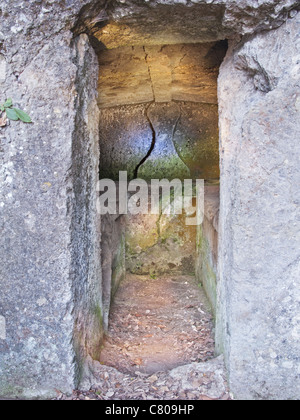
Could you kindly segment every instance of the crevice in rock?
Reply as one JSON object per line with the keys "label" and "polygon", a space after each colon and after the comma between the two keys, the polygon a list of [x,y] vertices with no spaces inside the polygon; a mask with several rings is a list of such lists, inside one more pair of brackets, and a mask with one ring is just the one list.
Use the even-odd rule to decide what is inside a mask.
{"label": "crevice in rock", "polygon": [[149,158],[153,151],[155,147],[156,141],[156,132],[148,113],[149,109],[154,102],[151,102],[145,109],[145,116],[147,119],[152,132],[152,142],[149,150],[147,154],[140,162],[137,166],[134,172],[134,179],[138,178],[138,173],[140,168],[146,161]]}
{"label": "crevice in rock", "polygon": [[153,101],[155,102],[156,100],[154,87],[152,78],[151,73],[150,67],[148,62],[148,58],[149,54],[146,52],[146,48],[147,47],[143,46],[143,50],[145,54],[145,61],[147,65],[151,87],[153,95]]}

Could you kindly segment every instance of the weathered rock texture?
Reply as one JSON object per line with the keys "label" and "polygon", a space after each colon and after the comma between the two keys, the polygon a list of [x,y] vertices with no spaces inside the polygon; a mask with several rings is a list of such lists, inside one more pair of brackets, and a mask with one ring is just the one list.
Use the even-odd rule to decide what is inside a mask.
{"label": "weathered rock texture", "polygon": [[[95,87],[98,69],[96,57],[85,34],[74,40],[74,46],[76,53],[75,60],[77,71],[73,93],[75,99],[74,106],[76,111],[72,135],[71,164],[69,170],[70,178],[66,179],[67,192],[69,196],[67,203],[67,214],[72,215],[71,234],[69,247],[72,253],[72,259],[70,268],[70,275],[72,295],[69,305],[74,308],[73,317],[74,328],[72,344],[77,356],[76,364],[75,381],[79,381],[81,376],[81,364],[88,354],[95,358],[99,357],[99,347],[103,334],[101,264],[101,250],[100,246],[101,234],[100,218],[97,209],[97,192],[96,187],[98,179],[99,157],[99,111],[97,107]],[[63,311],[65,302],[63,300],[61,310]]]}
{"label": "weathered rock texture", "polygon": [[[98,159],[98,113],[95,94],[97,79],[97,59],[85,36],[80,37],[74,44],[69,33],[52,39],[24,69],[17,82],[4,84],[2,94],[14,98],[14,102],[29,112],[34,123],[30,125],[14,122],[0,132],[1,152],[0,192],[1,226],[1,276],[0,313],[5,321],[0,340],[0,396],[44,397],[55,395],[55,387],[69,392],[75,387],[80,374],[80,363],[86,352],[96,354],[94,344],[99,342],[101,335],[101,325],[96,316],[101,305],[99,244],[100,238],[99,220],[96,214],[96,196],[93,187],[97,177]],[[12,78],[10,65],[7,80]]]}
{"label": "weathered rock texture", "polygon": [[128,171],[128,180],[137,177],[147,180],[165,178],[171,180],[176,178],[183,179],[197,178],[209,180],[219,180],[219,155],[218,106],[213,104],[201,104],[186,102],[171,102],[169,103],[153,103],[142,105],[126,106],[102,109],[100,115],[100,146],[101,150],[100,163],[100,177],[119,180],[119,171]]}
{"label": "weathered rock texture", "polygon": [[284,22],[292,9],[299,8],[298,0],[263,0],[258,2],[254,0],[213,0],[196,0],[192,2],[188,0],[171,1],[159,0],[150,0],[146,2],[142,0],[129,0],[125,3],[121,0],[116,0],[111,2],[95,0],[83,8],[78,24],[77,31],[88,31],[96,37],[104,47],[109,49],[121,46],[150,45],[184,44],[222,40],[236,34],[245,35],[266,29],[276,28]]}
{"label": "weathered rock texture", "polygon": [[150,274],[154,276],[164,273],[176,272],[186,274],[191,274],[195,272],[196,231],[196,227],[186,226],[186,215],[163,215],[163,208],[160,215],[128,215],[126,226],[126,265],[129,272],[136,274]]}
{"label": "weathered rock texture", "polygon": [[102,217],[101,224],[102,229],[101,242],[102,282],[103,294],[103,325],[106,331],[108,327],[108,318],[112,301],[121,281],[125,279],[126,272],[125,259],[125,223],[124,216],[106,214]]}
{"label": "weathered rock texture", "polygon": [[137,175],[141,178],[146,180],[157,179],[167,179],[172,180],[176,178],[181,179],[190,179],[190,171],[188,167],[184,162],[178,153],[174,141],[174,134],[177,129],[178,122],[181,117],[181,112],[180,107],[173,103],[160,104],[154,103],[147,108],[147,117],[153,133],[154,147],[151,153],[143,164],[139,167]]}
{"label": "weathered rock texture", "polygon": [[219,181],[219,141],[218,118],[218,106],[213,104],[207,103],[200,104],[194,103],[188,103],[186,102],[177,104],[179,118],[173,133],[173,142],[176,150],[181,159],[189,169],[192,179],[204,179],[208,182]]}
{"label": "weathered rock texture", "polygon": [[171,45],[144,47],[127,47],[99,52],[99,65],[98,102],[101,109],[100,124],[100,145],[101,151],[100,176],[118,180],[120,170],[127,170],[130,180],[137,176],[147,180],[155,178],[168,179],[204,178],[210,180],[219,178],[219,146],[217,94],[217,80],[220,64],[226,54],[227,42],[186,45]]}
{"label": "weathered rock texture", "polygon": [[299,119],[300,109],[300,16],[298,15],[276,31],[261,34],[240,46],[233,46],[222,67],[219,81],[221,158],[220,250],[219,261],[220,290],[218,302],[218,345],[220,351],[224,351],[229,372],[231,389],[238,398],[263,399],[298,399],[300,394],[299,340],[300,336],[299,301],[300,258],[299,251],[300,236],[299,225],[299,177],[300,129]]}
{"label": "weathered rock texture", "polygon": [[217,308],[217,287],[218,247],[218,235],[219,213],[219,201],[220,190],[218,186],[205,186],[205,195],[204,218],[202,225],[197,227],[196,254],[196,278],[201,285],[202,283],[215,315]]}
{"label": "weathered rock texture", "polygon": [[[278,27],[300,6],[298,0],[263,0],[259,2],[255,0],[219,0],[196,0],[191,3],[187,0],[176,1],[154,0],[147,1],[141,0],[129,0],[125,3],[120,0],[113,0],[109,2],[105,0],[71,0],[67,2],[60,0],[55,2],[44,0],[24,4],[24,0],[2,0],[1,5],[1,26],[0,43],[1,49],[14,66],[13,71],[15,75],[21,73],[24,67],[51,38],[59,33],[73,29],[75,24],[75,33],[89,32],[96,34],[103,44],[107,43],[106,48],[113,47],[154,44],[159,45],[182,43],[208,42],[231,37],[236,34],[243,35]],[[114,31],[108,31],[108,24],[122,29],[114,36]]]}

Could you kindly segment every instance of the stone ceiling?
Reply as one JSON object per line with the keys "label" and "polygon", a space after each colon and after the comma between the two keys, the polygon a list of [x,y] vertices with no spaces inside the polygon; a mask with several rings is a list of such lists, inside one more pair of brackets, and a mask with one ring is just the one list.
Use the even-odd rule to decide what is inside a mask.
{"label": "stone ceiling", "polygon": [[36,0],[32,1],[16,0],[2,0],[0,7],[1,28],[0,33],[0,52],[8,62],[13,63],[15,74],[21,73],[37,54],[54,36],[72,30],[75,36],[82,33],[95,34],[100,42],[98,44],[104,48],[115,48],[123,46],[129,46],[158,45],[207,42],[230,38],[236,35],[249,35],[264,30],[268,30],[278,27],[300,9],[299,0],[55,0]]}
{"label": "stone ceiling", "polygon": [[209,5],[195,5],[188,7],[182,4],[157,4],[156,7],[141,7],[129,9],[117,9],[111,13],[111,18],[108,14],[108,20],[103,28],[94,27],[92,31],[93,35],[107,48],[116,48],[122,46],[158,45],[187,44],[201,42],[209,42],[217,40],[224,39],[225,34],[222,28],[222,22],[225,10],[224,6],[220,5],[215,6]]}
{"label": "stone ceiling", "polygon": [[213,104],[217,104],[217,79],[220,65],[226,53],[226,43],[220,42],[216,43],[181,45],[150,46],[144,47],[126,47],[104,51],[99,54],[100,74],[98,86],[99,95],[98,100],[100,108],[111,107],[120,105],[153,102],[186,101]]}
{"label": "stone ceiling", "polygon": [[185,44],[210,42],[229,38],[237,34],[244,35],[267,29],[272,29],[281,25],[287,18],[291,10],[299,7],[299,0],[192,0],[94,0],[85,6],[81,11],[75,33],[88,32],[100,41],[102,47],[108,49],[124,46],[131,46]]}

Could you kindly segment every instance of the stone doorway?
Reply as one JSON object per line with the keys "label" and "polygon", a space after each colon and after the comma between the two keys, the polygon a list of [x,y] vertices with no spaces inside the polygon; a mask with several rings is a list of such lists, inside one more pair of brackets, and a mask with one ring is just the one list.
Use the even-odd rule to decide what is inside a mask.
{"label": "stone doorway", "polygon": [[[206,43],[124,47],[109,49],[98,48],[99,69],[98,100],[100,111],[100,179],[107,178],[118,182],[121,171],[126,171],[128,183],[138,178],[147,181],[150,195],[150,184],[152,179],[166,180],[205,179],[205,219],[202,226],[186,226],[186,215],[164,216],[165,207],[172,205],[172,201],[162,204],[158,215],[102,215],[102,259],[103,315],[106,337],[100,359],[102,363],[128,373],[155,373],[193,362],[203,362],[214,357],[214,344],[212,316],[216,308],[219,186],[219,147],[217,81],[219,69],[227,50],[227,41]],[[114,307],[109,321],[111,303]],[[191,335],[189,339],[181,341],[182,337]],[[173,325],[171,330],[162,324]]]}
{"label": "stone doorway", "polygon": [[[86,361],[100,359],[99,346],[102,336],[101,226],[96,209],[99,160],[99,110],[96,98],[98,71],[98,60],[95,52],[132,47],[145,47],[145,57],[155,74],[154,62],[150,62],[156,46],[165,46],[215,43],[224,39],[230,39],[230,46],[222,66],[218,82],[221,178],[219,241],[218,271],[217,325],[216,338],[218,353],[224,354],[231,392],[239,399],[296,399],[299,394],[299,191],[291,186],[299,185],[299,0],[256,1],[212,0],[187,1],[141,0],[78,0],[47,2],[46,9],[34,1],[25,9],[22,0],[2,2],[0,14],[4,17],[0,46],[0,80],[2,96],[13,98],[15,104],[29,113],[34,124],[23,125],[16,122],[1,128],[0,142],[1,280],[0,307],[0,397],[50,398],[56,395],[56,388],[68,394],[87,383],[81,380],[89,376]],[[151,162],[148,146],[146,156],[143,151],[133,169],[144,170]],[[203,226],[202,234],[208,236],[207,249],[211,251],[215,236]],[[217,227],[217,215],[211,212],[208,219]],[[161,88],[153,83],[153,93],[159,99]]]}

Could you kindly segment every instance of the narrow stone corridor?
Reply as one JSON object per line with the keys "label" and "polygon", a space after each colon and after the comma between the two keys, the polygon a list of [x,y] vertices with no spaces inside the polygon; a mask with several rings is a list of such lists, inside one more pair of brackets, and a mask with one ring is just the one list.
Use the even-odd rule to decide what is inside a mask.
{"label": "narrow stone corridor", "polygon": [[140,276],[128,274],[126,280],[121,284],[112,307],[109,329],[102,352],[101,362],[124,372],[133,374],[137,372],[152,374],[158,371],[165,371],[187,363],[206,361],[214,356],[213,322],[208,303],[203,291],[197,284],[194,277],[185,275]]}
{"label": "narrow stone corridor", "polygon": [[187,275],[140,276],[128,274],[126,280],[122,282],[116,294],[110,317],[109,328],[103,348],[100,362],[90,360],[83,388],[91,391],[74,391],[72,398],[61,395],[57,399],[94,400],[230,400],[226,379],[223,357],[214,358],[213,320],[208,302],[203,290],[197,283],[193,276]]}

